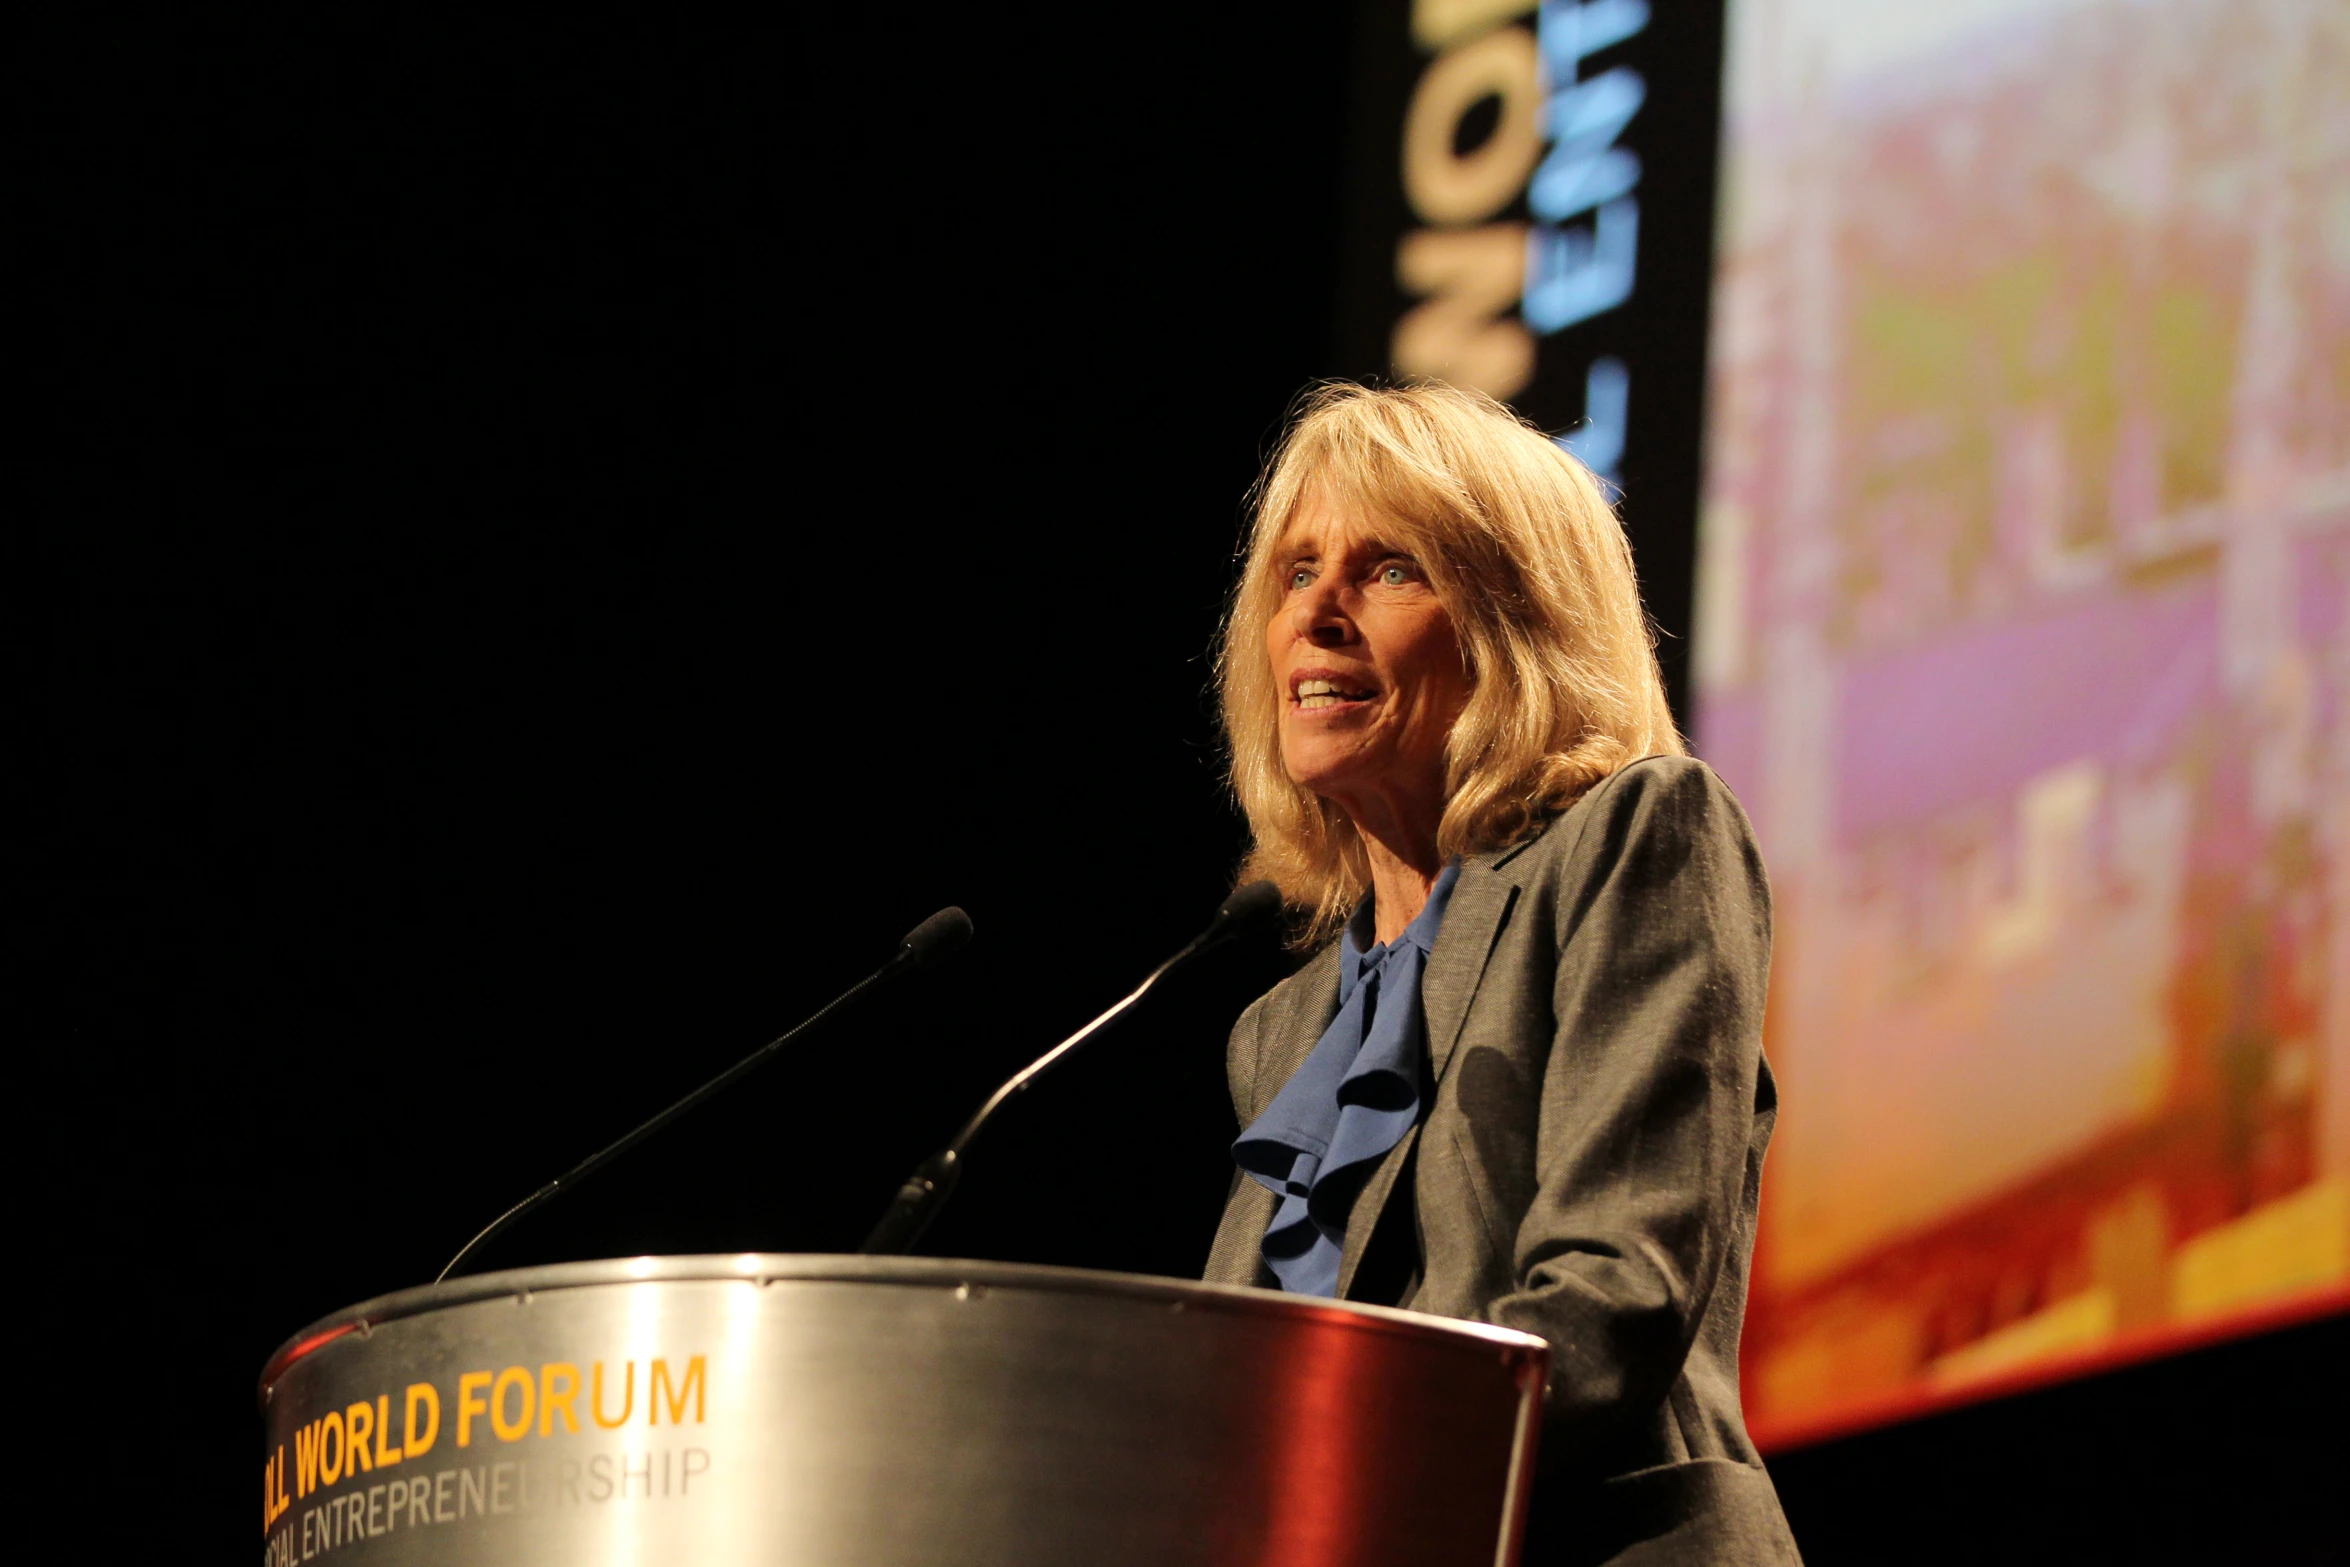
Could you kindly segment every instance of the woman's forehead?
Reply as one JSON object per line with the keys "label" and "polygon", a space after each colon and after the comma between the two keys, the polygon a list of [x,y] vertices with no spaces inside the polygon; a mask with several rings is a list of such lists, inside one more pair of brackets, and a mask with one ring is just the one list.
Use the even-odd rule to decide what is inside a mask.
{"label": "woman's forehead", "polygon": [[1302,495],[1276,541],[1278,551],[1289,553],[1337,554],[1372,546],[1390,547],[1400,539],[1394,520],[1344,498],[1316,488]]}

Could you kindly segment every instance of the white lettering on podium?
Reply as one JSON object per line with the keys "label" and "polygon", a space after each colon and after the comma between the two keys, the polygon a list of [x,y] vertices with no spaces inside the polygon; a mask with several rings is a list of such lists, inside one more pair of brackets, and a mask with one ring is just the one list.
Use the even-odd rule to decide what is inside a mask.
{"label": "white lettering on podium", "polygon": [[554,1461],[504,1460],[402,1477],[344,1493],[283,1522],[265,1540],[264,1567],[288,1567],[329,1554],[356,1540],[493,1516],[622,1503],[639,1506],[669,1498],[690,1499],[695,1481],[711,1472],[714,1455],[705,1447],[616,1450]]}

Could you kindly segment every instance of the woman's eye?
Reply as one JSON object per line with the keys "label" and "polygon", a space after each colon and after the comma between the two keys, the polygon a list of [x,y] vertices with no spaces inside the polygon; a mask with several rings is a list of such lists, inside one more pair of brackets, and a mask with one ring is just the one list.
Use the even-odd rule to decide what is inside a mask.
{"label": "woman's eye", "polygon": [[1411,568],[1399,563],[1390,563],[1382,568],[1377,579],[1381,584],[1392,587],[1403,585],[1413,580],[1414,575]]}
{"label": "woman's eye", "polygon": [[1311,572],[1303,568],[1294,568],[1290,576],[1288,585],[1291,591],[1295,591],[1309,584],[1312,580]]}

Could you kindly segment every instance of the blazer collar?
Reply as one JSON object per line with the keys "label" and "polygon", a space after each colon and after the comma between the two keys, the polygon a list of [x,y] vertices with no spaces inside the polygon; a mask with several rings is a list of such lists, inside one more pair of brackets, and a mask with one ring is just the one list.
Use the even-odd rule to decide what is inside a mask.
{"label": "blazer collar", "polygon": [[[1518,896],[1518,882],[1505,868],[1532,840],[1500,853],[1467,857],[1422,976],[1421,994],[1431,1073],[1422,1097],[1423,1115],[1432,1107],[1496,940]],[[1348,1219],[1337,1286],[1338,1298],[1347,1298],[1364,1254],[1416,1144],[1419,1127],[1415,1126],[1382,1160],[1360,1191]]]}
{"label": "blazer collar", "polygon": [[[1518,892],[1518,881],[1506,868],[1548,829],[1548,823],[1526,839],[1500,852],[1466,857],[1422,976],[1421,992],[1431,1064],[1431,1090],[1443,1077],[1493,947]],[[1271,999],[1259,1033],[1262,1042],[1249,1118],[1253,1119],[1305,1061],[1336,1012],[1340,943],[1331,940]]]}
{"label": "blazer collar", "polygon": [[[1430,1059],[1430,1078],[1422,1106],[1432,1105],[1497,939],[1518,895],[1519,883],[1507,867],[1549,828],[1547,824],[1522,842],[1498,853],[1466,857],[1421,979],[1421,995]],[[1248,1121],[1254,1118],[1305,1061],[1337,1010],[1338,943],[1333,941],[1317,954],[1269,1007],[1260,1036],[1262,1044]],[[1373,1231],[1417,1142],[1416,1126],[1380,1162],[1361,1190],[1349,1216],[1337,1288],[1339,1298],[1345,1298]]]}
{"label": "blazer collar", "polygon": [[1431,1067],[1431,1089],[1443,1078],[1489,956],[1519,888],[1501,865],[1519,851],[1515,848],[1503,854],[1469,857],[1465,862],[1422,976],[1421,995]]}

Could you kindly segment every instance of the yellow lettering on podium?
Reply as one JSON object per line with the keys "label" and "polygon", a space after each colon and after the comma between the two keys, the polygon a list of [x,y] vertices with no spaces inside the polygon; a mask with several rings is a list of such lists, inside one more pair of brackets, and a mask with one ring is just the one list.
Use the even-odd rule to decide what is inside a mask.
{"label": "yellow lettering on podium", "polygon": [[463,1372],[458,1382],[456,1444],[460,1447],[470,1446],[470,1426],[473,1416],[488,1413],[488,1404],[476,1395],[493,1381],[491,1373],[486,1371]]}
{"label": "yellow lettering on podium", "polygon": [[705,1357],[697,1355],[690,1358],[682,1382],[669,1392],[669,1369],[666,1359],[654,1358],[651,1363],[648,1386],[649,1424],[659,1425],[663,1397],[666,1392],[672,1424],[682,1424],[686,1398],[689,1392],[693,1396],[695,1422],[700,1424],[704,1420]]}
{"label": "yellow lettering on podium", "polygon": [[[428,1382],[408,1385],[405,1397],[403,1456],[410,1458],[419,1457],[430,1451],[436,1441],[440,1416],[440,1407],[436,1388]],[[418,1426],[418,1412],[420,1404],[425,1409],[426,1419],[420,1435]]]}
{"label": "yellow lettering on podium", "polygon": [[373,1431],[374,1409],[364,1401],[349,1405],[344,1414],[346,1441],[346,1472],[354,1475],[373,1468],[370,1452],[370,1438]]}
{"label": "yellow lettering on podium", "polygon": [[320,1473],[321,1433],[321,1421],[314,1420],[295,1431],[295,1459],[297,1495],[306,1496],[318,1486]]}
{"label": "yellow lettering on podium", "polygon": [[390,1443],[391,1425],[389,1417],[389,1394],[382,1394],[377,1397],[374,1412],[374,1466],[379,1469],[399,1463],[404,1455],[404,1446]]}
{"label": "yellow lettering on podium", "polygon": [[[530,1372],[522,1366],[510,1366],[499,1372],[491,1395],[489,1412],[494,1431],[501,1441],[512,1442],[528,1434],[534,1410],[535,1384]],[[519,1389],[520,1395],[520,1414],[510,1422],[506,1417],[507,1395],[510,1389]]]}
{"label": "yellow lettering on podium", "polygon": [[624,1398],[620,1414],[608,1419],[604,1413],[604,1362],[596,1362],[593,1369],[592,1412],[596,1423],[607,1430],[620,1426],[628,1419],[633,1408],[633,1381],[634,1361],[625,1362]]}
{"label": "yellow lettering on podium", "polygon": [[579,1391],[579,1370],[573,1362],[544,1363],[541,1368],[539,1433],[543,1436],[552,1434],[554,1419],[559,1409],[566,1430],[575,1434],[579,1429],[573,1407]]}
{"label": "yellow lettering on podium", "polygon": [[[331,1411],[319,1423],[318,1449],[319,1478],[322,1484],[331,1486],[340,1480],[344,1472],[346,1449],[345,1432],[342,1413]],[[326,1449],[329,1436],[333,1438],[331,1458]]]}

